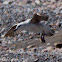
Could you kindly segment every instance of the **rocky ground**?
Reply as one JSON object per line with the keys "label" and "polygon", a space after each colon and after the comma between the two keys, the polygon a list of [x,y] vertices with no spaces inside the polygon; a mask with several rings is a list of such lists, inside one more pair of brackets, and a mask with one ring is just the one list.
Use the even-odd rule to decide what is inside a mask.
{"label": "rocky ground", "polygon": [[0,0],[0,15],[1,13],[0,18],[0,62],[62,62],[62,48],[59,48],[61,49],[55,47],[54,44],[59,43],[61,43],[62,41],[62,25],[59,29],[58,27],[57,30],[54,35],[54,36],[49,37],[45,37],[46,41],[46,43],[41,43],[40,40],[40,34],[38,33],[28,32],[23,30],[22,32],[23,34],[24,35],[20,34],[18,36],[12,37],[4,37],[5,34],[14,24],[19,23],[22,21],[26,20],[30,18],[32,18],[34,13],[38,13],[42,14],[43,13],[47,15],[49,15],[49,19],[48,20],[49,24],[56,23],[58,21],[60,21],[61,23],[62,19],[62,0]]}

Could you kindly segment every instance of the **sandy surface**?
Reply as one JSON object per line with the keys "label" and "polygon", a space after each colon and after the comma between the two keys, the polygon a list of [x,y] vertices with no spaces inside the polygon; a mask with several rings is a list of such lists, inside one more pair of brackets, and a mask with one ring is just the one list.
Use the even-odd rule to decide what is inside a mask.
{"label": "sandy surface", "polygon": [[20,41],[16,43],[11,45],[11,46],[15,45],[17,49],[18,48],[21,48],[19,47],[24,48],[25,48],[29,45],[35,45],[39,47],[40,46],[47,46],[48,43],[50,43],[50,45],[54,45],[56,43],[62,43],[62,31],[57,32],[59,33],[53,34],[55,35],[48,37],[50,36],[45,36],[46,43],[42,43],[39,36],[39,38],[34,37],[33,39],[28,39],[24,41]]}

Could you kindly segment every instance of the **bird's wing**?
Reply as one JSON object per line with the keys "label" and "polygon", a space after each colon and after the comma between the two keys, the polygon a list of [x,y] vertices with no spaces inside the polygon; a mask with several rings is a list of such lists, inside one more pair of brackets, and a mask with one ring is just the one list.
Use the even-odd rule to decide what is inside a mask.
{"label": "bird's wing", "polygon": [[15,29],[17,25],[15,25],[9,29],[5,35],[5,37],[8,37],[9,35],[9,37],[17,35],[15,34],[15,30],[13,29]]}
{"label": "bird's wing", "polygon": [[23,30],[27,28],[27,26],[29,23],[31,19],[27,19],[27,20],[17,24],[10,28],[6,34],[5,33],[5,37],[9,37],[8,36],[10,37],[13,36],[13,37],[21,33],[21,30]]}

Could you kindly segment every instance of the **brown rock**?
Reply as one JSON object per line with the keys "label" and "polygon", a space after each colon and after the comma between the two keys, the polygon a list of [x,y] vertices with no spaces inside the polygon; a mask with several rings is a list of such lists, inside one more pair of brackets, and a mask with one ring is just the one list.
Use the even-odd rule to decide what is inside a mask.
{"label": "brown rock", "polygon": [[62,43],[57,43],[55,44],[56,48],[62,48]]}
{"label": "brown rock", "polygon": [[27,46],[27,48],[32,48],[36,46],[37,45],[31,45]]}

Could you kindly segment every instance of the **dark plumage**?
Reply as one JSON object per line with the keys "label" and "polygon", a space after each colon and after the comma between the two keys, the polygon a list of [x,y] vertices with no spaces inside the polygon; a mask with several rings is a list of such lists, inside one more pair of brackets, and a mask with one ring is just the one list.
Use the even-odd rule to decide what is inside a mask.
{"label": "dark plumage", "polygon": [[33,18],[31,19],[31,23],[37,23],[44,20],[47,21],[49,17],[49,16],[46,15],[34,14]]}

